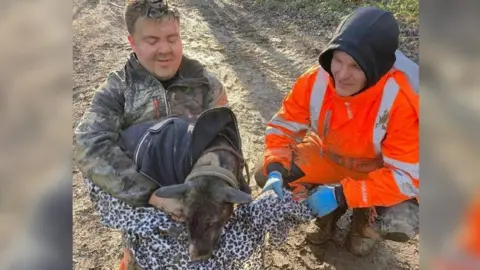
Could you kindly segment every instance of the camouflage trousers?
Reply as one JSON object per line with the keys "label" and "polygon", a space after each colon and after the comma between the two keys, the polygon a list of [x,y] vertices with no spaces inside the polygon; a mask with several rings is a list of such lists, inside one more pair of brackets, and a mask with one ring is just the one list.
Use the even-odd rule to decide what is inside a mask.
{"label": "camouflage trousers", "polygon": [[415,199],[411,199],[390,207],[375,207],[377,215],[375,220],[374,227],[383,236],[388,240],[390,236],[397,235],[404,235],[409,239],[413,238],[419,231],[419,205]]}
{"label": "camouflage trousers", "polygon": [[[413,199],[388,207],[357,208],[353,209],[351,233],[362,235],[375,238],[380,236],[384,239],[400,242],[405,242],[413,238],[419,231],[419,206],[416,200]],[[314,244],[320,244],[330,239],[335,232],[335,225],[340,218],[344,215],[347,210],[346,208],[339,208],[325,216],[317,218],[315,222],[317,228],[315,232],[307,233],[307,239]],[[364,235],[366,227],[371,227],[372,231],[368,230],[367,235]]]}

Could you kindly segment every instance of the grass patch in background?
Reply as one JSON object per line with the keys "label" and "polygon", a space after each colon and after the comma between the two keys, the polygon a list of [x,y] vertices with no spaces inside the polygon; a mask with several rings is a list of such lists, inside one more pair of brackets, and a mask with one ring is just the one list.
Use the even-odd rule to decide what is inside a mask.
{"label": "grass patch in background", "polygon": [[349,0],[255,0],[256,3],[269,6],[270,5],[280,8],[292,9],[301,12],[323,14],[328,17],[332,16],[337,20],[353,11],[357,8],[363,6],[375,6],[392,12],[398,20],[400,24],[406,24],[410,26],[418,26],[419,22],[419,0]]}

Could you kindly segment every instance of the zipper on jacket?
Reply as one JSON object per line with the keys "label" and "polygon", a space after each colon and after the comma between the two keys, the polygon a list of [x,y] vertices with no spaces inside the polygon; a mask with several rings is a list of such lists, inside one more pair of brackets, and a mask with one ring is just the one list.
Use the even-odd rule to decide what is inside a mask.
{"label": "zipper on jacket", "polygon": [[[159,80],[155,78],[153,79],[158,83],[160,88],[163,93],[163,97],[166,111],[166,115],[169,116],[171,113],[171,109],[168,102],[166,93],[167,89],[163,87],[163,86]],[[158,106],[158,99],[155,99],[157,104],[157,108]],[[167,88],[170,88],[171,84],[170,86]],[[159,113],[158,116],[159,117],[160,117]]]}
{"label": "zipper on jacket", "polygon": [[170,117],[171,111],[168,100],[167,101],[166,91],[168,90],[164,89],[163,92],[165,104],[168,117],[169,115]]}
{"label": "zipper on jacket", "polygon": [[349,102],[345,102],[345,104],[347,112],[348,118],[351,119],[353,118],[353,114],[351,108],[350,109],[350,104]]}
{"label": "zipper on jacket", "polygon": [[158,119],[160,118],[159,104],[158,99],[155,98],[153,101],[154,110],[155,118]]}

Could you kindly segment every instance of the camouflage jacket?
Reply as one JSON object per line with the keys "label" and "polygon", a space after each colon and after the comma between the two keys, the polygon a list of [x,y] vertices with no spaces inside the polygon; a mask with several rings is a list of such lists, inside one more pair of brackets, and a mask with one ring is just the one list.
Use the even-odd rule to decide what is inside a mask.
{"label": "camouflage jacket", "polygon": [[123,153],[117,143],[121,131],[134,124],[150,122],[156,122],[171,116],[182,116],[197,117],[203,111],[210,108],[220,106],[228,106],[228,100],[222,84],[197,61],[184,56],[180,65],[178,78],[165,89],[160,82],[140,64],[132,53],[123,69],[109,73],[105,82],[96,90],[90,107],[84,114],[74,133],[74,161],[85,177],[90,179],[97,185],[110,194],[133,206],[146,205],[152,193],[159,186],[137,171],[134,162]]}

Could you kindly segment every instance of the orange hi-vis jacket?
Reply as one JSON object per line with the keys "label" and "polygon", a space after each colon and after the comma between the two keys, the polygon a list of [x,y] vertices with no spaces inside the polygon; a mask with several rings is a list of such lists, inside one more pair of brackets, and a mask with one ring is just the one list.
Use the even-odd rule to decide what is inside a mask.
{"label": "orange hi-vis jacket", "polygon": [[[293,187],[301,183],[321,184],[341,183],[347,204],[351,208],[378,206],[390,206],[412,198],[419,199],[419,111],[418,88],[418,66],[399,51],[396,51],[397,59],[393,68],[375,85],[356,95],[349,97],[343,97],[336,94],[332,77],[318,65],[310,69],[300,76],[292,89],[284,99],[281,108],[267,125],[265,142],[264,169],[273,162],[279,162],[289,170],[292,160],[306,175],[289,184]],[[308,130],[311,135],[306,136]]]}

